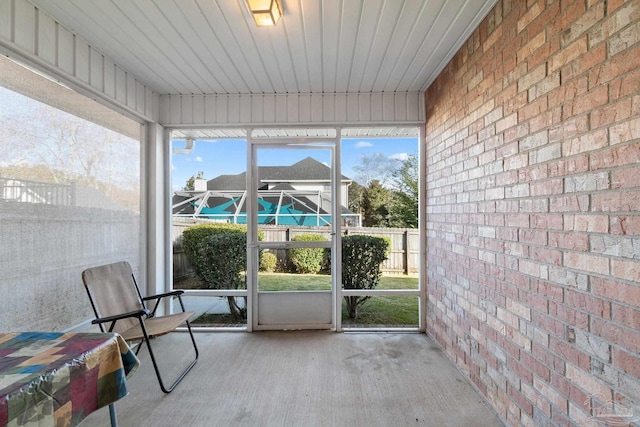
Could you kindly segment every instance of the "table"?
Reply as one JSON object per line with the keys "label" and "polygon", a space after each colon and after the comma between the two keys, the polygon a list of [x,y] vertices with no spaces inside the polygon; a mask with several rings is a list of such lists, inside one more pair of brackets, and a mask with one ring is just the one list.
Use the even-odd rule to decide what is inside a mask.
{"label": "table", "polygon": [[139,361],[120,335],[111,333],[81,333],[26,332],[22,333],[0,333],[0,427],[30,425],[60,427],[76,426],[92,412],[109,404],[112,424],[116,421],[114,402],[128,394],[127,379],[138,367]]}

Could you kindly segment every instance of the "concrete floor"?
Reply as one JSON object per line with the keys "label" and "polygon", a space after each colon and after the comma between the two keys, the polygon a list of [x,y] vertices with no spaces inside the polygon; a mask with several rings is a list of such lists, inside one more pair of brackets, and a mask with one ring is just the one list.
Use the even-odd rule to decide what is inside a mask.
{"label": "concrete floor", "polygon": [[[129,381],[130,394],[116,404],[120,427],[139,426],[394,426],[504,426],[494,412],[425,334],[336,333],[332,332],[259,332],[255,333],[201,333],[196,335],[201,354],[199,362],[171,394],[165,396],[160,390],[145,348],[140,353],[142,365]],[[176,333],[153,340],[169,379],[186,360],[180,353],[188,348],[188,334]],[[109,426],[108,410],[104,408],[90,415],[80,426]]]}

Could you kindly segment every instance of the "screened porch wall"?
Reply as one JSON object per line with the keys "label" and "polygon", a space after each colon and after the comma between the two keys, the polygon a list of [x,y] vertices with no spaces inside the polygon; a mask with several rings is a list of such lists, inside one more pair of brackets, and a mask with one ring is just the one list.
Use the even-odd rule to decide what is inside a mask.
{"label": "screened porch wall", "polygon": [[[169,191],[169,175],[170,159],[164,149],[165,140],[164,127],[223,127],[239,124],[244,127],[289,125],[314,126],[386,126],[413,127],[424,126],[425,116],[424,97],[419,93],[322,94],[252,95],[235,94],[227,95],[160,95],[130,72],[26,0],[0,1],[0,53],[21,63],[70,87],[86,97],[93,99],[140,122],[146,122],[146,135],[141,145],[141,216],[140,225],[140,277],[151,284],[147,292],[162,292],[171,282],[171,239],[164,194]],[[47,324],[42,328],[66,329],[81,325],[81,319],[75,315]],[[29,308],[26,303],[11,304],[14,310],[29,309],[28,316],[37,317],[40,305],[36,304]],[[73,273],[65,273],[65,283],[77,277],[76,285],[81,286],[79,277],[80,265],[76,265]],[[35,274],[25,279],[36,288],[41,281],[39,276]],[[67,267],[61,262],[48,267],[62,271]],[[81,292],[73,294],[74,303],[79,303],[84,296]],[[55,309],[62,311],[74,310],[63,305]],[[93,263],[99,263],[100,257],[96,257]],[[129,253],[122,253],[123,258],[129,257]]]}
{"label": "screened porch wall", "polygon": [[[139,212],[98,210],[81,207],[42,205],[23,203],[3,203],[0,212],[0,235],[4,237],[0,249],[4,260],[1,268],[0,291],[4,296],[0,301],[0,329],[7,331],[48,330],[60,331],[78,327],[83,328],[92,316],[80,275],[83,268],[122,259],[129,260],[141,277],[145,277],[145,255],[140,252],[149,251],[149,244],[137,236],[144,235],[146,219]],[[139,122],[157,120],[158,95],[129,72],[25,0],[0,1],[0,53],[75,90],[85,97],[93,99]],[[145,156],[144,143],[139,156]],[[25,75],[33,72],[25,69]],[[148,208],[142,205],[143,213]]]}

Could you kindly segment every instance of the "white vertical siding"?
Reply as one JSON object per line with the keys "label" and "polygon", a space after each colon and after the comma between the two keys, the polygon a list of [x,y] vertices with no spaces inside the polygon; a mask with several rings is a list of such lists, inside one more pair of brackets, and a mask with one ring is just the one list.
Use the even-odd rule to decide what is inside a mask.
{"label": "white vertical siding", "polygon": [[109,59],[103,56],[103,72],[104,86],[103,90],[105,95],[106,95],[110,98],[115,100],[115,83],[116,79],[115,74],[115,64]]}
{"label": "white vertical siding", "polygon": [[89,84],[90,80],[89,78],[90,66],[90,47],[85,41],[81,39],[76,37],[75,40],[75,76],[81,81],[86,84]]}
{"label": "white vertical siding", "polygon": [[[310,95],[306,94],[302,94],[298,96],[299,103],[298,104],[298,113],[297,117],[293,115],[292,119],[302,123],[306,123],[311,122],[311,117],[310,110],[311,108]],[[253,121],[251,118],[243,118],[246,120]]]}
{"label": "white vertical siding", "polygon": [[424,98],[420,93],[370,93],[365,94],[304,94],[270,95],[160,95],[160,122],[167,126],[198,125],[251,125],[340,124],[378,125],[383,124],[421,124],[425,121]]}
{"label": "white vertical siding", "polygon": [[275,111],[276,107],[275,100],[275,95],[265,95],[263,102],[263,114],[262,112],[264,123],[272,123],[276,121]]}
{"label": "white vertical siding", "polygon": [[90,50],[89,54],[90,56],[89,66],[90,68],[90,85],[96,90],[103,93],[104,87],[104,79],[103,56],[94,50]]}
{"label": "white vertical siding", "polygon": [[216,102],[215,103],[215,109],[211,112],[215,118],[214,122],[224,123],[228,121],[228,118],[226,106],[228,101],[225,97],[221,96],[219,97],[215,97]]}
{"label": "white vertical siding", "polygon": [[206,113],[205,104],[205,99],[202,97],[195,97],[193,101],[193,113],[196,114],[192,116],[194,120],[204,122]]}
{"label": "white vertical siding", "polygon": [[295,123],[300,121],[299,118],[300,111],[299,107],[300,101],[300,96],[290,96],[284,95],[286,107],[286,115],[283,116],[283,121],[288,122],[290,121]]}
{"label": "white vertical siding", "polygon": [[116,75],[115,87],[116,95],[116,99],[119,103],[123,105],[127,105],[127,76],[125,71],[119,66],[115,65]]}
{"label": "white vertical siding", "polygon": [[395,117],[395,99],[393,93],[384,93],[382,96],[382,117],[384,122],[389,121],[393,121]]}
{"label": "white vertical siding", "polygon": [[338,122],[336,118],[341,117],[346,117],[347,107],[347,99],[346,94],[342,93],[340,94],[336,94],[334,98],[334,121]]}
{"label": "white vertical siding", "polygon": [[135,110],[137,102],[136,81],[134,77],[126,72],[126,105],[130,108]]}
{"label": "white vertical siding", "polygon": [[107,101],[143,119],[156,121],[158,116],[157,102],[159,96],[132,75],[96,50],[84,40],[68,30],[25,0],[0,0],[0,53],[6,54],[19,60],[26,60],[35,66],[53,74],[73,85]]}
{"label": "white vertical siding", "polygon": [[13,19],[12,4],[10,1],[0,1],[0,38],[8,40],[12,39],[12,30],[13,28],[12,23]]}
{"label": "white vertical siding", "polygon": [[57,62],[56,57],[57,51],[56,47],[57,33],[57,25],[54,20],[46,16],[39,16],[38,23],[38,40],[37,54],[38,54],[40,58],[55,66]]}
{"label": "white vertical siding", "polygon": [[240,107],[239,116],[240,118],[247,117],[251,117],[252,110],[251,107],[252,96],[247,94],[243,94],[241,95],[240,96]]}
{"label": "white vertical siding", "polygon": [[74,35],[63,27],[58,25],[57,27],[58,31],[57,31],[58,59],[57,67],[67,75],[74,75],[75,57],[75,42]]}
{"label": "white vertical siding", "polygon": [[[25,1],[15,1],[13,10],[12,10],[14,18],[10,24],[12,29],[13,42],[19,47],[30,53],[35,53],[36,17],[36,9],[30,4]],[[15,22],[15,25],[11,25]]]}

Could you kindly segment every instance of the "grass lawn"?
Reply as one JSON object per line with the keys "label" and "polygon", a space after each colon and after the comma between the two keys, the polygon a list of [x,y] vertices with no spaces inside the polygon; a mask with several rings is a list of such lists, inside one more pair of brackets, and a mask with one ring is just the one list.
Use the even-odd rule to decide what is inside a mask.
{"label": "grass lawn", "polygon": [[[331,277],[326,275],[275,273],[267,273],[259,272],[259,285],[258,289],[261,291],[279,291],[302,290],[331,290]],[[382,276],[376,289],[418,289],[418,278],[411,276]]]}
{"label": "grass lawn", "polygon": [[268,273],[260,272],[258,276],[258,291],[283,291],[306,290],[331,290],[331,277],[328,275],[302,274],[274,273]]}
{"label": "grass lawn", "polygon": [[358,318],[354,320],[347,318],[345,303],[343,300],[342,322],[343,326],[360,327],[418,327],[418,297],[381,296],[368,298],[358,310]]}
{"label": "grass lawn", "polygon": [[[343,300],[343,313],[342,324],[347,327],[418,327],[418,297],[388,296],[376,296],[370,298],[359,307],[357,320],[347,319],[345,305]],[[331,290],[330,275],[309,275],[278,273],[267,273],[259,272],[259,290],[265,292],[305,290]],[[418,289],[418,278],[410,276],[382,276],[376,289]],[[216,315],[206,314],[193,321],[194,325],[211,324],[228,324],[236,322],[224,315]]]}

